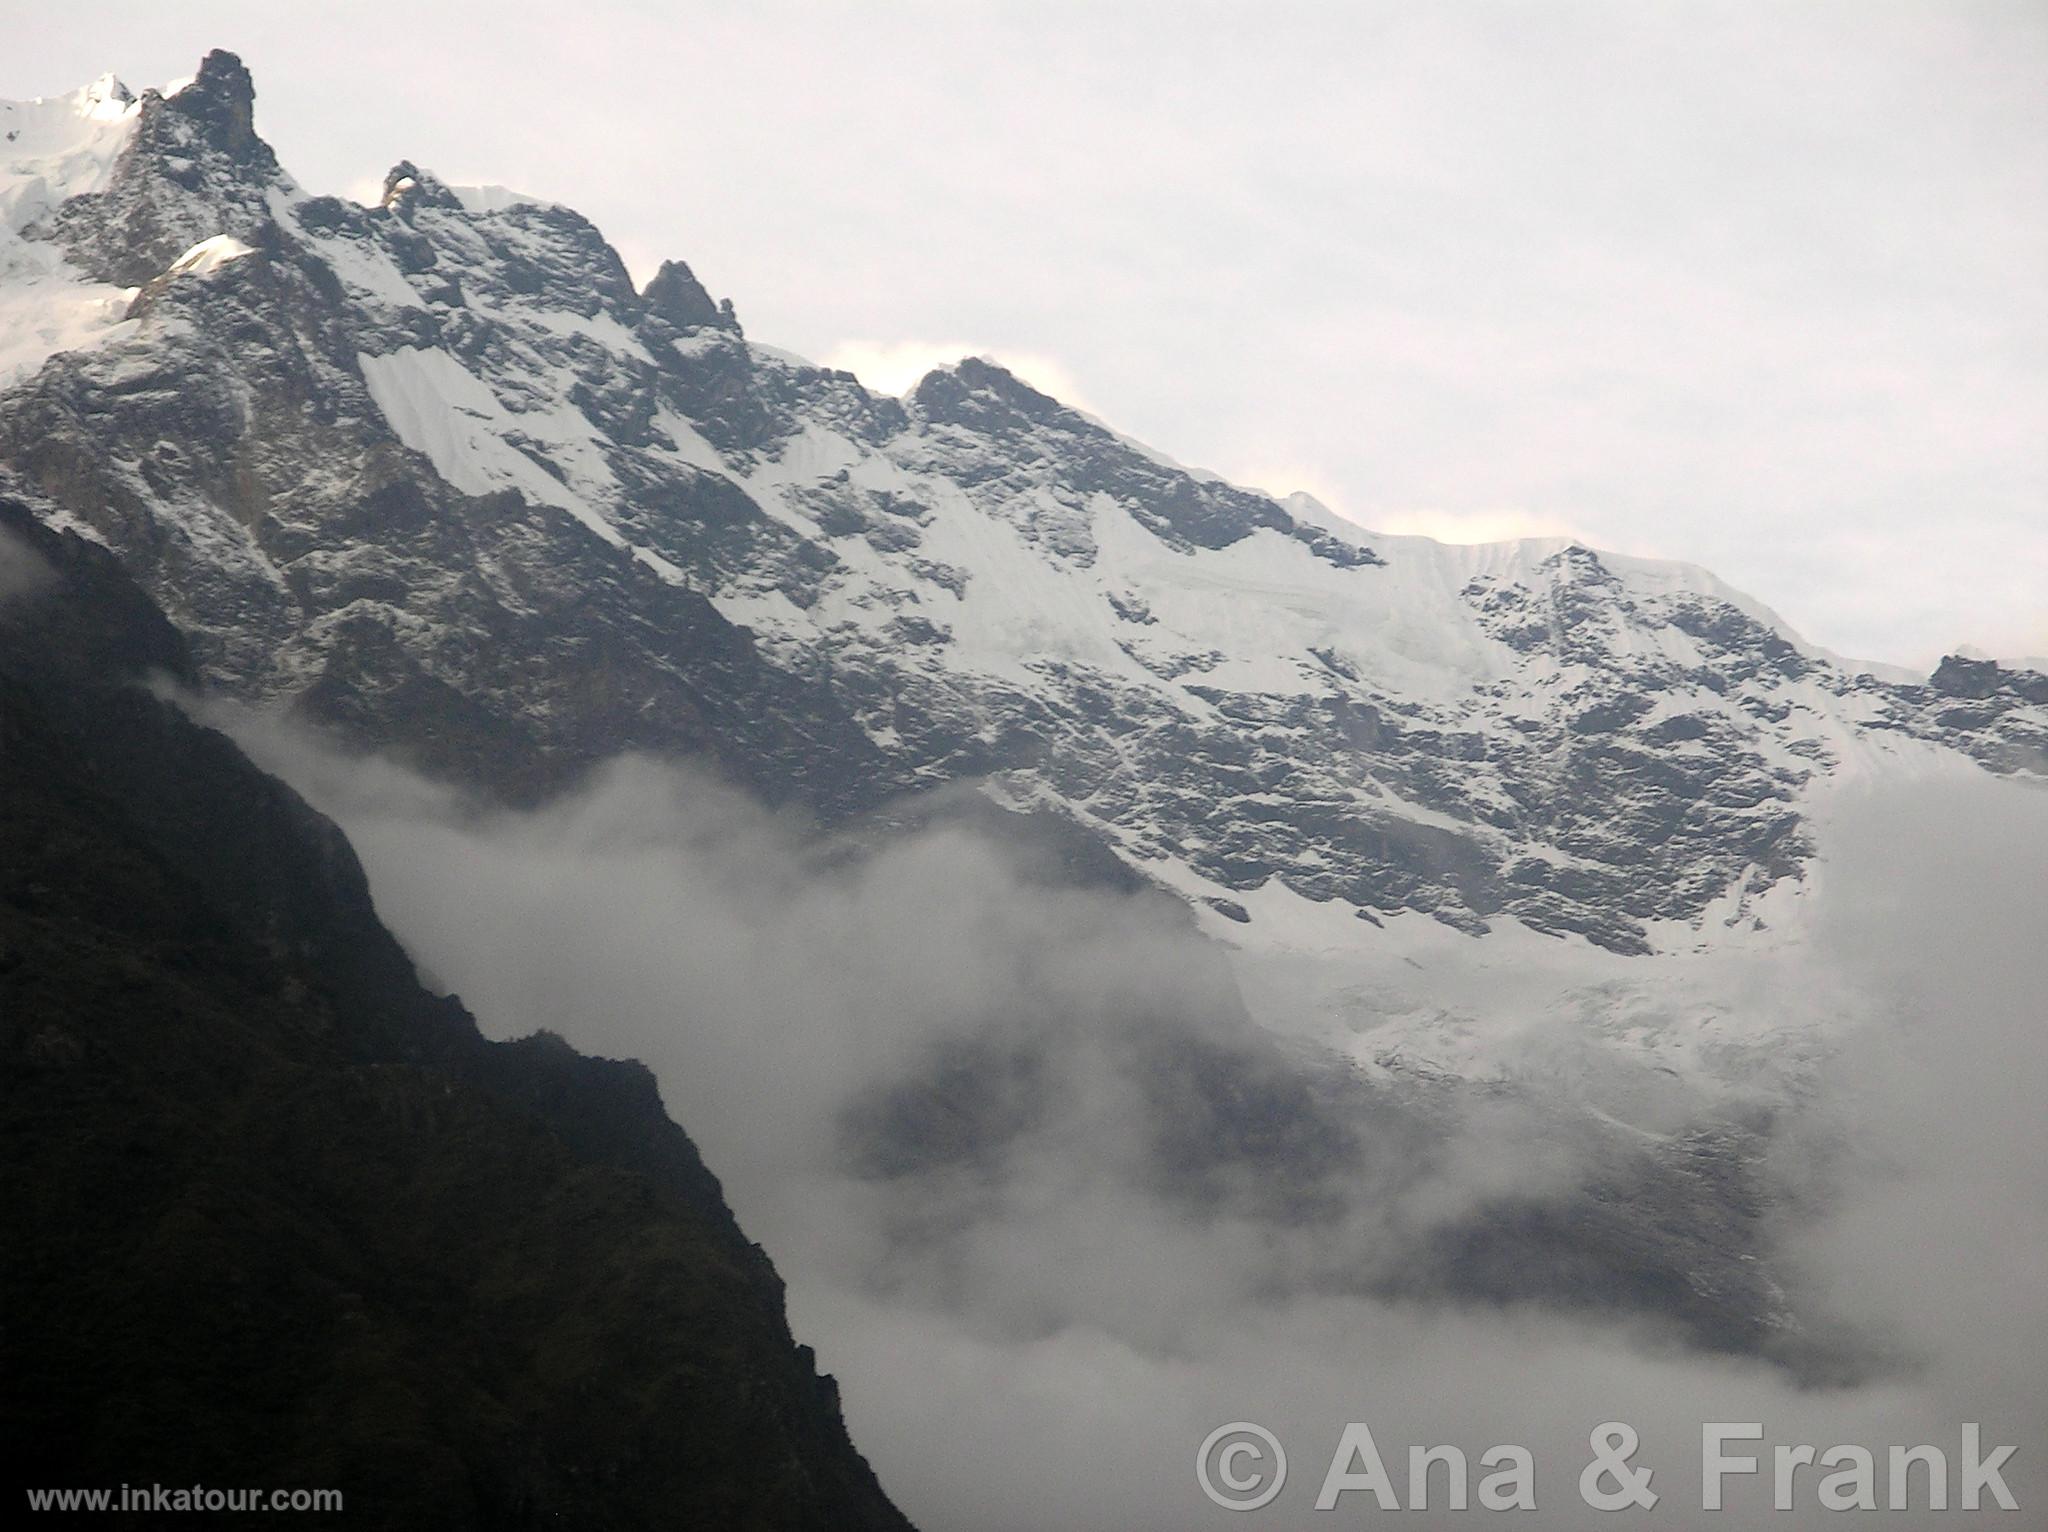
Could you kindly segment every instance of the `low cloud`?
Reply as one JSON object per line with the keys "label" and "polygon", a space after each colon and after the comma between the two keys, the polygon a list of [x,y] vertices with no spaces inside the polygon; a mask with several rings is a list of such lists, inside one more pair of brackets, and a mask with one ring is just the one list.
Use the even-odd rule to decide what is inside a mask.
{"label": "low cloud", "polygon": [[49,565],[35,549],[4,528],[0,528],[0,605],[49,586],[55,577]]}
{"label": "low cloud", "polygon": [[[1797,1370],[1742,1351],[1702,1352],[1649,1305],[1495,1302],[1458,1288],[1458,1263],[1420,1260],[1449,1231],[1465,1241],[1500,1207],[1624,1203],[1632,1229],[1690,1216],[1545,1104],[1475,1093],[1399,1098],[1364,1090],[1326,1057],[1250,1028],[1213,950],[1158,900],[1061,885],[958,815],[887,837],[823,837],[718,785],[643,762],[622,762],[580,795],[539,813],[483,811],[381,762],[347,761],[240,718],[243,741],[343,823],[364,859],[381,912],[425,967],[500,1036],[549,1026],[589,1051],[641,1056],[788,1281],[794,1326],[841,1378],[853,1435],[910,1514],[928,1529],[1322,1527],[1374,1512],[1355,1494],[1335,1517],[1310,1509],[1344,1422],[1368,1421],[1405,1499],[1407,1448],[1448,1442],[1473,1459],[1498,1442],[1529,1447],[1537,1463],[1538,1528],[1583,1528],[1578,1478],[1594,1425],[1617,1418],[1637,1426],[1661,1504],[1622,1526],[1834,1526],[1804,1472],[1795,1515],[1769,1515],[1771,1445],[1855,1443],[1882,1450],[1928,1440],[1959,1460],[1962,1422],[2023,1448],[2005,1476],[2029,1511],[2040,1505],[2048,1331],[2036,1280],[2048,1257],[2048,1160],[2037,1105],[2048,960],[2040,897],[2015,871],[2048,864],[2048,797],[1970,775],[1870,796],[1832,819],[1813,962],[1816,987],[1857,986],[1869,1002],[1802,1107],[1749,1145],[1767,1259],[1797,1340],[1835,1366]],[[1233,1517],[1203,1499],[1192,1472],[1197,1443],[1228,1420],[1260,1421],[1289,1447],[1290,1486],[1258,1517]],[[1731,1482],[1727,1514],[1699,1510],[1699,1427],[1705,1420],[1763,1421],[1765,1474]],[[1401,1518],[1418,1527],[1489,1523],[1496,1516],[1431,1511]]]}
{"label": "low cloud", "polygon": [[1452,544],[1480,544],[1530,538],[1564,537],[1625,552],[1637,551],[1610,539],[1598,540],[1574,523],[1554,515],[1511,506],[1485,510],[1455,510],[1420,507],[1384,509],[1365,515],[1375,531],[1395,536],[1421,536]]}

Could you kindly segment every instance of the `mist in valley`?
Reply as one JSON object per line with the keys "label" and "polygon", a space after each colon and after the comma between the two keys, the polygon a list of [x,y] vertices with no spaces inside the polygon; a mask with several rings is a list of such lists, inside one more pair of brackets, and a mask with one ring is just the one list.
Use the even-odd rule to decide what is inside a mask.
{"label": "mist in valley", "polygon": [[[1736,1161],[1703,1181],[1612,1131],[1512,1090],[1363,1083],[1341,1057],[1254,1026],[1238,998],[1227,955],[1164,897],[1077,883],[1030,847],[991,837],[975,813],[926,812],[915,827],[828,836],[712,780],[642,760],[619,761],[577,794],[539,813],[487,811],[384,761],[345,757],[249,715],[216,714],[254,755],[343,824],[366,866],[379,908],[433,983],[461,995],[492,1036],[554,1029],[585,1050],[641,1059],[787,1281],[793,1327],[841,1380],[850,1429],[904,1509],[928,1528],[1319,1526],[1379,1513],[1357,1490],[1331,1515],[1311,1509],[1345,1422],[1367,1421],[1406,1505],[1408,1448],[1455,1444],[1471,1459],[1472,1511],[1405,1511],[1404,1525],[1479,1525],[1480,1454],[1498,1443],[1527,1447],[1536,1465],[1534,1526],[1583,1527],[1588,1432],[1610,1419],[1636,1426],[1660,1503],[1624,1525],[1837,1525],[1803,1469],[1794,1514],[1769,1514],[1774,1444],[1861,1444],[1875,1453],[1881,1507],[1889,1444],[1942,1446],[1957,1493],[1963,1422],[1982,1422],[1985,1445],[2024,1444],[2002,1471],[2023,1508],[2048,1495],[2036,1452],[2048,1414],[2048,1137],[2034,1092],[2047,1064],[2048,916],[2033,868],[2048,866],[2048,795],[1992,780],[1946,778],[1861,789],[1832,816],[1803,963],[1817,994],[1860,996],[1857,1025],[1835,1036],[1795,1102],[1722,1142]],[[1211,1505],[1193,1474],[1197,1444],[1229,1421],[1258,1421],[1287,1446],[1288,1487],[1248,1522]],[[1703,1421],[1762,1422],[1762,1473],[1728,1481],[1727,1513],[1700,1509],[1700,1432]],[[1657,1272],[1704,1261],[1719,1300],[1630,1275],[1637,1256]],[[1582,1237],[1600,1257],[1580,1266],[1559,1251]]]}

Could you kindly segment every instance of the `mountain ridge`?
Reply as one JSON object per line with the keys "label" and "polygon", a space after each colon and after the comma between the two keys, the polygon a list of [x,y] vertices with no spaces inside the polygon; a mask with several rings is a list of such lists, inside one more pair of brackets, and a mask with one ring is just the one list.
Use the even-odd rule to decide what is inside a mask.
{"label": "mountain ridge", "polygon": [[[2048,778],[2048,678],[1962,655],[1912,679],[1839,660],[1706,570],[1545,539],[1464,547],[1358,529],[1302,495],[1277,498],[1180,465],[982,357],[931,370],[900,398],[756,340],[681,260],[639,288],[600,230],[565,204],[454,184],[401,160],[369,206],[300,188],[255,133],[254,81],[219,53],[178,91],[81,93],[28,118],[49,150],[1,160],[0,375],[0,490],[25,504],[42,534],[95,544],[181,646],[183,685],[358,753],[394,758],[507,821],[572,799],[621,759],[709,768],[800,823],[807,856],[849,860],[947,824],[1017,850],[1017,887],[1172,896],[1175,981],[1094,1009],[1026,994],[959,1006],[940,1041],[818,1112],[836,1131],[829,1170],[882,1210],[886,1258],[939,1269],[1085,1105],[1127,1104],[1133,1153],[1074,1165],[1089,1187],[1132,1175],[1147,1195],[1281,1239],[1429,1178],[1468,1113],[1498,1107],[1535,1125],[1507,1148],[1568,1150],[1553,1185],[1485,1187],[1420,1239],[1308,1240],[1316,1260],[1263,1269],[1274,1293],[1544,1309],[1641,1319],[1685,1345],[1779,1363],[1814,1381],[1871,1362],[1861,1340],[1809,1335],[1778,1241],[1790,1208],[1765,1165],[1868,998],[1800,955],[1827,876],[1831,809],[1861,785],[1953,773]],[[643,1071],[570,1061],[538,1042],[513,1107],[579,1123],[578,1154],[632,1159],[654,1086]],[[702,1039],[651,1026],[665,1085],[700,1065]],[[938,1193],[962,1184],[994,1193],[964,1210]]]}
{"label": "mountain ridge", "polygon": [[[930,372],[901,400],[753,341],[679,262],[639,292],[602,234],[564,205],[492,193],[471,200],[405,161],[374,208],[304,193],[253,132],[253,82],[232,55],[214,54],[176,95],[143,94],[105,183],[66,199],[15,243],[60,250],[86,278],[135,284],[125,317],[92,347],[58,352],[4,394],[0,470],[54,522],[88,529],[118,551],[192,638],[210,683],[518,801],[539,801],[622,750],[709,758],[752,789],[830,820],[948,782],[974,781],[998,803],[1064,813],[1235,941],[1268,939],[1245,896],[1272,885],[1371,922],[1414,911],[1477,935],[1504,921],[1634,954],[1720,939],[1770,890],[1797,885],[1812,854],[1807,800],[1843,773],[1909,766],[1923,747],[2030,776],[2048,759],[2048,714],[2020,684],[1967,701],[1844,666],[1702,571],[1563,545],[1466,549],[1375,537],[1178,466],[979,358]],[[179,256],[215,239],[218,254],[180,273]]]}
{"label": "mountain ridge", "polygon": [[285,1484],[339,1488],[349,1520],[376,1527],[658,1526],[694,1509],[724,1526],[907,1529],[846,1437],[836,1385],[789,1336],[780,1277],[734,1222],[718,1182],[665,1110],[642,1065],[582,1055],[551,1034],[486,1042],[458,1000],[430,995],[373,908],[363,870],[338,829],[218,735],[143,688],[142,678],[197,681],[180,637],[101,548],[49,529],[0,498],[0,569],[27,574],[0,597],[0,841],[0,1043],[10,1079],[0,1131],[8,1145],[4,1411],[18,1480],[44,1484]]}

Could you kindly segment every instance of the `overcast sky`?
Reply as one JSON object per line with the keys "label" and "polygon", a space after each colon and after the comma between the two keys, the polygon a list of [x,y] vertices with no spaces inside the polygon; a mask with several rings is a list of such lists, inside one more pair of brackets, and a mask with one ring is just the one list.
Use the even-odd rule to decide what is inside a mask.
{"label": "overcast sky", "polygon": [[930,362],[984,351],[1172,455],[1277,492],[1306,488],[1365,525],[1469,540],[1544,531],[1705,564],[1775,607],[1811,638],[1855,655],[1924,665],[1961,641],[2003,654],[2048,654],[2048,5],[2036,0],[1742,4],[894,5],[489,4],[0,3],[0,97],[59,93],[109,68],[137,88],[186,74],[211,45],[240,51],[257,78],[259,127],[309,188],[363,195],[402,156],[456,181],[497,181],[573,204],[601,224],[640,277],[674,254],[735,303],[750,335],[900,389]]}

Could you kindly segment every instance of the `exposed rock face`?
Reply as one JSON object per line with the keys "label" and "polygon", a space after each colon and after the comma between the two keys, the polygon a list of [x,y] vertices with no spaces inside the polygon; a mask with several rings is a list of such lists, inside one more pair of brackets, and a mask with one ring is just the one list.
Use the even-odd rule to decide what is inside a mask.
{"label": "exposed rock face", "polygon": [[[596,229],[566,207],[467,193],[403,163],[374,209],[300,192],[249,129],[247,73],[214,54],[192,88],[145,102],[107,187],[67,203],[39,229],[86,272],[139,286],[132,327],[51,361],[0,399],[0,470],[43,510],[107,541],[189,637],[207,679],[513,798],[534,799],[622,749],[705,756],[762,792],[835,818],[939,782],[978,781],[1003,803],[1067,813],[1140,871],[1233,922],[1269,884],[1373,918],[1418,910],[1475,933],[1504,917],[1629,953],[1751,918],[1756,897],[1802,874],[1809,798],[1827,780],[1922,741],[2004,771],[2040,771],[2048,707],[2029,681],[1976,696],[1880,681],[1826,657],[1705,573],[1551,542],[1466,549],[1361,534],[1299,499],[1284,503],[1169,463],[982,360],[931,374],[902,402],[749,341],[682,263],[668,263],[642,294]],[[167,275],[181,250],[220,234],[250,251],[196,274]]]}
{"label": "exposed rock face", "polygon": [[651,310],[680,329],[688,330],[707,326],[737,331],[738,325],[730,301],[715,303],[684,261],[666,260],[648,284],[643,295]]}
{"label": "exposed rock face", "polygon": [[0,501],[0,558],[29,577],[0,606],[0,1049],[8,1083],[0,1115],[9,1158],[0,1271],[0,1401],[16,1473],[40,1484],[261,1484],[341,1488],[348,1521],[374,1527],[591,1527],[906,1528],[845,1436],[835,1387],[788,1334],[776,1272],[738,1230],[712,1177],[638,1065],[583,1057],[552,1036],[486,1043],[458,1001],[430,996],[372,910],[362,873],[341,834],[227,742],[126,681],[142,671],[194,679],[182,640],[104,551]]}
{"label": "exposed rock face", "polygon": [[60,208],[46,233],[86,272],[118,285],[141,286],[161,274],[190,246],[220,233],[265,230],[270,189],[288,187],[271,149],[253,130],[254,83],[237,56],[217,50],[206,56],[193,80],[171,98],[145,91],[132,135],[106,190],[71,199]]}

